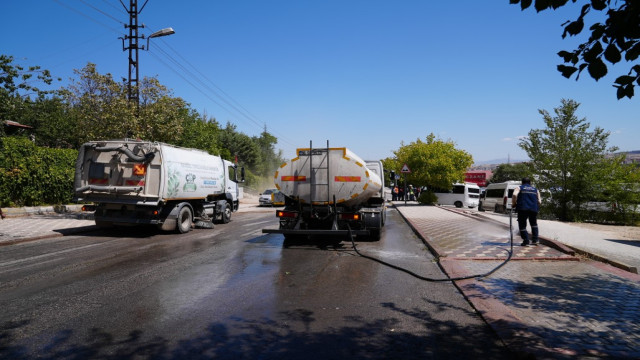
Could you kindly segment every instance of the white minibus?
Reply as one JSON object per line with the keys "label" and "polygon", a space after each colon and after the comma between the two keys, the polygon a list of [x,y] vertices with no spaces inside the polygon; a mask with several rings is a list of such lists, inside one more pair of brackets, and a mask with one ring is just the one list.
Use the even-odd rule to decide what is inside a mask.
{"label": "white minibus", "polygon": [[437,190],[433,193],[438,197],[437,204],[440,205],[454,205],[459,208],[465,206],[469,208],[473,208],[478,206],[479,202],[480,189],[478,185],[473,183],[463,183],[465,184],[455,183],[449,191],[445,192],[441,190]]}
{"label": "white minibus", "polygon": [[500,183],[493,183],[488,185],[480,202],[479,209],[481,211],[492,211],[506,213],[511,210],[511,199],[515,188],[519,187],[522,183],[519,181],[508,181]]}

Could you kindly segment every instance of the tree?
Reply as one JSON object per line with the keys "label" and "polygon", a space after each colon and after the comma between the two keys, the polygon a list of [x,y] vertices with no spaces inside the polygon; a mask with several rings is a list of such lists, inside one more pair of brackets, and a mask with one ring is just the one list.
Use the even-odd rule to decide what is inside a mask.
{"label": "tree", "polygon": [[89,63],[83,69],[74,71],[80,78],[73,81],[67,88],[62,90],[63,97],[70,109],[70,114],[76,125],[77,137],[80,144],[89,140],[123,138],[139,138],[147,140],[171,143],[179,142],[182,138],[183,130],[183,123],[193,116],[197,116],[183,99],[172,96],[172,93],[155,78],[145,77],[141,83],[141,100],[139,108],[128,100],[126,84],[114,80],[111,74],[99,74],[95,64]]}
{"label": "tree", "polygon": [[391,185],[396,185],[396,180],[389,177],[391,171],[395,172],[396,176],[401,175],[401,169],[403,164],[399,164],[397,158],[393,157],[388,157],[381,160],[384,169],[386,173],[382,176],[388,177],[385,179],[385,183],[389,183]]}
{"label": "tree", "polygon": [[135,112],[135,108],[128,100],[126,90],[123,84],[114,81],[112,75],[108,73],[104,75],[97,72],[96,64],[88,63],[82,70],[73,70],[79,79],[73,79],[68,87],[62,90],[63,97],[70,109],[70,115],[76,125],[74,133],[78,142],[76,146],[91,140],[124,138],[138,136],[135,132],[138,127]]}
{"label": "tree", "polygon": [[395,152],[397,163],[401,166],[407,164],[412,173],[405,174],[407,182],[416,186],[426,186],[431,188],[449,189],[453,183],[463,181],[466,170],[472,165],[473,159],[471,155],[463,150],[456,149],[455,144],[451,141],[444,141],[436,138],[432,132],[426,138],[426,143],[419,139],[408,145],[403,145]]}
{"label": "tree", "polygon": [[552,117],[546,110],[539,110],[547,127],[543,129],[534,129],[529,132],[527,138],[520,141],[519,146],[527,152],[537,179],[538,186],[549,194],[554,212],[562,221],[573,220],[583,204],[591,197],[606,176],[607,163],[606,154],[616,151],[615,147],[607,149],[607,141],[610,133],[598,127],[589,133],[590,124],[584,119],[578,119],[575,114],[579,106],[578,102],[562,99],[562,106],[554,109],[556,116]]}
{"label": "tree", "polygon": [[215,118],[208,118],[207,115],[201,116],[193,113],[184,120],[182,125],[183,131],[181,137],[176,144],[183,147],[190,148],[197,148],[208,152],[214,155],[221,155],[223,150],[220,145],[219,138],[221,130],[218,123]]}
{"label": "tree", "polygon": [[[41,104],[47,101],[50,95],[55,94],[54,90],[44,90],[39,87],[42,85],[51,85],[54,79],[48,70],[43,70],[38,66],[31,66],[25,69],[23,66],[14,64],[12,56],[4,55],[0,55],[0,121],[5,120],[11,120],[19,122],[26,125],[31,125],[30,121],[34,116],[34,107],[39,103]],[[0,136],[4,136],[4,127],[0,125]]]}
{"label": "tree", "polygon": [[225,128],[221,131],[219,140],[222,146],[226,149],[228,149],[229,154],[228,159],[233,160],[237,158],[240,163],[246,165],[250,171],[255,172],[260,161],[260,150],[257,144],[247,135],[236,131],[236,126],[228,122]]}
{"label": "tree", "polygon": [[[606,19],[604,23],[596,22],[589,27],[591,34],[587,41],[581,44],[574,51],[561,51],[557,54],[563,59],[564,64],[558,65],[557,69],[564,77],[569,78],[575,74],[577,81],[583,69],[587,69],[589,75],[597,81],[608,73],[608,67],[604,60],[611,64],[616,64],[624,58],[627,62],[635,62],[640,55],[640,3],[636,0],[588,0],[582,7],[577,19],[573,21],[568,21],[563,24],[564,30],[562,37],[575,36],[581,33],[585,27],[585,16],[593,10],[601,12],[606,10]],[[617,99],[625,97],[630,98],[634,96],[634,84],[640,85],[640,63],[635,63],[627,74],[617,77],[613,86],[617,89]],[[569,0],[535,0],[534,8],[539,12],[548,9],[556,9],[566,5]],[[534,3],[533,0],[510,0],[510,4],[520,4],[523,11],[528,8]],[[579,0],[570,0],[575,3]]]}
{"label": "tree", "polygon": [[253,140],[257,145],[260,151],[260,161],[257,167],[256,171],[258,175],[266,177],[272,177],[279,165],[280,165],[285,161],[283,160],[281,150],[277,153],[275,151],[275,145],[277,142],[277,138],[268,132],[265,124],[263,132],[257,137],[253,136]]}
{"label": "tree", "polygon": [[519,162],[521,163],[509,164],[502,164],[497,167],[490,179],[489,183],[498,183],[507,181],[512,180],[520,180],[525,177],[532,178],[533,172],[531,164],[527,162]]}

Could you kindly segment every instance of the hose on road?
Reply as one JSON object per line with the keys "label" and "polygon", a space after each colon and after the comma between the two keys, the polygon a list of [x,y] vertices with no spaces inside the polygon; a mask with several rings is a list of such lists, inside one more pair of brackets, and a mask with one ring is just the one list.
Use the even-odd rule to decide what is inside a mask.
{"label": "hose on road", "polygon": [[350,226],[347,224],[349,235],[354,251],[360,256],[405,273],[418,279],[429,282],[438,282],[455,281],[471,279],[478,279],[489,276],[495,272],[511,260],[513,252],[513,241],[512,218],[512,213],[509,212],[510,243],[510,247],[507,258],[501,263],[490,271],[483,274],[465,276],[461,277],[435,278],[424,277],[409,270],[362,253],[357,249]]}

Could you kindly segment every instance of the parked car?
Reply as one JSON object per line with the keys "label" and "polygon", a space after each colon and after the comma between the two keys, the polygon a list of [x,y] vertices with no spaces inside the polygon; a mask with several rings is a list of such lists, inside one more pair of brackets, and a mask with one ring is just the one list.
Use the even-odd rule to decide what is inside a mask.
{"label": "parked car", "polygon": [[262,206],[273,206],[273,196],[271,195],[278,193],[279,191],[274,188],[270,188],[272,189],[267,189],[262,192],[259,196],[259,205]]}
{"label": "parked car", "polygon": [[508,181],[501,183],[493,183],[488,185],[480,200],[478,208],[481,211],[492,210],[496,212],[507,212],[511,210],[511,200],[514,190],[521,185],[521,181]]}

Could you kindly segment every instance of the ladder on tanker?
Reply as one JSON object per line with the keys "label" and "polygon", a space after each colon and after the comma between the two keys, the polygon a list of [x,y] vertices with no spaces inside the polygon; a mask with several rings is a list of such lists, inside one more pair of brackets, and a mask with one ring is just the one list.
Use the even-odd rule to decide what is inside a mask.
{"label": "ladder on tanker", "polygon": [[[313,210],[313,205],[324,204],[331,204],[330,186],[329,151],[329,142],[328,139],[326,149],[313,149],[312,141],[310,141],[309,159],[310,175],[310,205]],[[313,155],[321,155],[319,164],[315,165],[313,161]],[[323,187],[326,187],[326,197],[320,197],[318,193],[322,194],[322,191],[317,191]],[[324,171],[326,174],[326,178],[317,176]]]}

